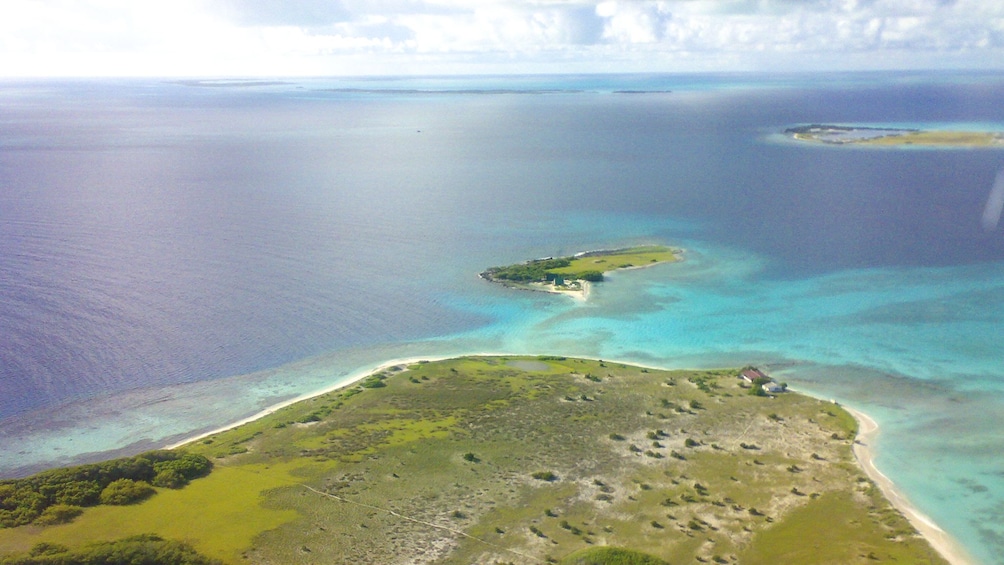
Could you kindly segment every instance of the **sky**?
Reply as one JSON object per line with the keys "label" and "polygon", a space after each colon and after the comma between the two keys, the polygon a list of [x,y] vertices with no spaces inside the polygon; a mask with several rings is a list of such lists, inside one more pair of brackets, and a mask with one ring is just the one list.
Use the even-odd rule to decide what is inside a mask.
{"label": "sky", "polygon": [[651,72],[948,69],[1004,70],[1004,0],[281,0],[1,0],[0,5],[0,76],[143,76],[220,77]]}

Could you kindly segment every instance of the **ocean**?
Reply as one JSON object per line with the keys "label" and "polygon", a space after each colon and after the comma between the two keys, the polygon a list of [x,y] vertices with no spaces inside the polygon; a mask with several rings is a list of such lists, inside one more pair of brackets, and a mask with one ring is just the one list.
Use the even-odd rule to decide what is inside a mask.
{"label": "ocean", "polygon": [[[1004,563],[1004,286],[1004,226],[987,226],[982,218],[996,177],[1004,167],[1004,148],[954,149],[836,147],[797,143],[781,134],[789,126],[819,123],[1004,130],[1004,74],[907,72],[773,75],[742,74],[344,78],[261,81],[139,80],[6,80],[0,83],[0,476],[20,476],[40,469],[159,447],[352,377],[390,359],[492,352],[579,355],[668,367],[762,366],[791,387],[865,411],[882,425],[875,463],[919,509],[961,542],[982,563]],[[684,248],[684,262],[610,274],[585,304],[560,296],[508,290],[477,278],[484,268],[533,258],[656,242]]]}

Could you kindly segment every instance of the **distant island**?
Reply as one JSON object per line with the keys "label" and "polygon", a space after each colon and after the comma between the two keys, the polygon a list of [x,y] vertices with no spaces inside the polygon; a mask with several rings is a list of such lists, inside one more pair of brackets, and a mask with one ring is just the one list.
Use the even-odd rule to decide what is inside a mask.
{"label": "distant island", "polygon": [[785,130],[785,134],[799,141],[812,142],[839,145],[856,145],[886,147],[890,146],[971,147],[1004,147],[1004,132],[932,130],[816,124],[792,127]]}
{"label": "distant island", "polygon": [[605,272],[623,269],[646,267],[661,263],[677,261],[681,259],[682,250],[659,245],[650,245],[619,249],[590,251],[564,257],[548,257],[517,264],[490,268],[480,274],[481,278],[513,288],[564,294],[580,300],[588,298],[590,283],[602,282]]}
{"label": "distant island", "polygon": [[181,448],[0,481],[0,565],[117,562],[217,564],[258,563],[398,563],[437,564],[500,563],[569,565],[715,563],[724,564],[905,563],[946,564],[927,541],[883,495],[880,475],[867,476],[853,452],[870,442],[851,413],[836,404],[791,392],[758,368],[667,371],[609,361],[543,356],[471,356],[439,361],[396,360],[344,386],[274,411],[237,427],[198,438]]}

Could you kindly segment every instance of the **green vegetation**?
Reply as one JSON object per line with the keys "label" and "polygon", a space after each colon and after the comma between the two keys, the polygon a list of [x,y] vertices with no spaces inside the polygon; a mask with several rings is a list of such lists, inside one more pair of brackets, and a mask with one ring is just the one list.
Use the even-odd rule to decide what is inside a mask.
{"label": "green vegetation", "polygon": [[[785,563],[847,563],[865,556],[869,562],[888,563],[926,563],[935,558],[932,550],[925,559],[920,559],[903,544],[888,543],[890,539],[904,539],[913,535],[910,528],[875,530],[871,522],[860,522],[852,519],[857,503],[852,497],[865,497],[870,502],[884,506],[877,488],[866,488],[853,495],[846,493],[830,493],[811,500],[794,512],[792,517],[776,527],[760,533],[751,547],[741,555],[740,562],[751,565]],[[887,508],[875,514],[881,522],[883,515],[891,515]],[[820,528],[818,524],[827,524],[832,526]]]}
{"label": "green vegetation", "polygon": [[760,396],[764,397],[768,396],[768,395],[763,386],[772,382],[772,378],[764,376],[766,377],[758,377],[754,379],[749,390],[749,394],[756,396]]}
{"label": "green vegetation", "polygon": [[597,273],[635,267],[644,267],[660,263],[676,261],[680,259],[679,250],[659,245],[651,245],[608,251],[599,251],[583,253],[570,258],[570,263],[567,267],[555,268],[552,272],[572,279],[576,278],[588,280],[586,276],[593,276]]}
{"label": "green vegetation", "polygon": [[533,260],[520,264],[489,268],[480,275],[487,280],[521,288],[538,288],[526,285],[533,284],[549,284],[559,288],[564,287],[578,288],[579,281],[600,282],[604,280],[604,272],[633,267],[642,267],[679,260],[679,251],[664,246],[652,245],[608,251],[599,251],[583,253],[574,256]]}
{"label": "green vegetation", "polygon": [[95,464],[50,470],[27,478],[0,481],[0,527],[7,528],[30,524],[39,520],[44,524],[67,522],[80,512],[79,508],[103,504],[131,504],[154,494],[153,486],[169,488],[181,488],[193,479],[205,476],[212,470],[212,464],[205,456],[180,451],[155,451],[128,458],[123,458]]}
{"label": "green vegetation", "polygon": [[53,525],[67,523],[83,513],[83,507],[61,504],[54,504],[45,509],[38,518],[35,519],[34,523],[40,525]]}
{"label": "green vegetation", "polygon": [[483,275],[490,280],[521,282],[542,281],[556,269],[566,267],[571,264],[571,258],[560,258],[558,259],[545,259],[535,260],[520,264],[501,267],[494,267],[487,270]]}
{"label": "green vegetation", "polygon": [[[769,399],[747,395],[732,370],[662,371],[582,359],[545,357],[469,357],[400,367],[378,373],[382,388],[365,388],[360,384],[294,404],[255,421],[185,447],[188,453],[214,462],[213,472],[181,489],[155,487],[157,494],[132,505],[87,507],[68,523],[0,529],[0,555],[20,564],[30,551],[84,551],[90,544],[150,533],[166,540],[183,540],[202,555],[228,563],[390,563],[406,558],[441,565],[476,563],[818,563],[815,553],[803,551],[807,541],[827,544],[828,562],[871,564],[870,555],[912,563],[944,563],[863,475],[851,453],[855,421],[838,406],[792,393]],[[81,508],[67,502],[51,511],[55,522]],[[585,376],[604,375],[598,382]]]}
{"label": "green vegetation", "polygon": [[[382,375],[367,377],[360,385],[364,388],[381,388],[387,385],[383,382],[386,377]],[[319,419],[314,421],[318,421]]]}
{"label": "green vegetation", "polygon": [[668,562],[640,552],[626,549],[610,547],[588,548],[577,552],[559,561],[560,565],[669,565]]}
{"label": "green vegetation", "polygon": [[101,504],[122,505],[136,503],[156,493],[154,489],[150,484],[144,482],[123,478],[112,482],[103,489],[99,498]]}
{"label": "green vegetation", "polygon": [[39,543],[27,553],[0,558],[0,565],[193,565],[216,565],[221,562],[202,556],[189,545],[181,542],[165,540],[155,535],[141,535],[110,542],[98,542],[73,550],[57,544]]}
{"label": "green vegetation", "polygon": [[165,539],[183,540],[191,544],[201,553],[228,563],[240,563],[243,550],[252,546],[256,535],[295,520],[298,515],[295,511],[267,507],[265,493],[298,484],[296,477],[289,475],[294,466],[275,463],[267,467],[255,465],[228,466],[217,465],[210,475],[192,482],[183,489],[158,489],[158,494],[138,504],[123,506],[100,506],[88,508],[70,523],[55,527],[39,528],[35,525],[0,530],[0,555],[7,552],[26,552],[40,541],[75,548],[96,541],[108,541],[130,536],[154,533]]}

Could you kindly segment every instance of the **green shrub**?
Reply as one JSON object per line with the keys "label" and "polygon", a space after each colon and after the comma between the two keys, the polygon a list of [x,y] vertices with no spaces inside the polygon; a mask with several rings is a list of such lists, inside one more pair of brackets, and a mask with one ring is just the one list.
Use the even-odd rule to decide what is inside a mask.
{"label": "green shrub", "polygon": [[38,556],[53,555],[70,551],[67,547],[60,544],[45,542],[39,542],[31,548],[28,555],[34,557]]}
{"label": "green shrub", "polygon": [[519,282],[541,281],[545,279],[551,270],[558,269],[571,265],[571,260],[567,258],[558,258],[532,261],[526,263],[501,267],[494,267],[487,270],[483,275],[490,279],[505,280]]}
{"label": "green shrub", "polygon": [[385,377],[377,375],[368,377],[368,378],[362,381],[361,385],[363,388],[367,388],[372,389],[385,387],[387,386],[384,380]]}
{"label": "green shrub", "polygon": [[34,522],[35,524],[47,526],[68,523],[78,516],[84,511],[82,507],[63,504],[56,504],[46,508]]}
{"label": "green shrub", "polygon": [[0,565],[93,565],[104,564],[127,565],[220,565],[220,561],[211,559],[196,552],[190,545],[178,541],[166,540],[156,535],[146,534],[115,541],[97,542],[71,550],[61,545],[46,543],[38,543],[26,554],[8,556],[0,559]]}
{"label": "green shrub", "polygon": [[[29,524],[37,519],[50,507],[57,505],[72,507],[86,507],[101,503],[101,494],[111,482],[123,479],[148,483],[154,480],[163,471],[170,469],[181,475],[184,482],[208,474],[211,470],[211,462],[203,456],[177,451],[160,450],[148,452],[132,457],[111,460],[99,463],[49,470],[21,479],[0,480],[0,527],[13,527]],[[65,509],[47,516],[46,520],[57,519]]]}
{"label": "green shrub", "polygon": [[165,469],[157,474],[151,482],[152,485],[158,487],[176,489],[185,486],[188,482],[181,473],[174,469]]}
{"label": "green shrub", "polygon": [[105,487],[100,496],[101,504],[120,505],[125,505],[138,502],[154,494],[155,490],[149,484],[129,479],[119,479],[111,483]]}
{"label": "green shrub", "polygon": [[154,464],[154,470],[156,474],[150,482],[155,486],[170,488],[180,488],[188,484],[190,480],[208,475],[212,468],[212,463],[204,456],[192,454],[184,454],[176,459],[161,461]]}
{"label": "green shrub", "polygon": [[749,393],[749,394],[763,397],[768,396],[766,392],[762,386],[769,383],[773,381],[768,377],[758,377],[753,380]]}

